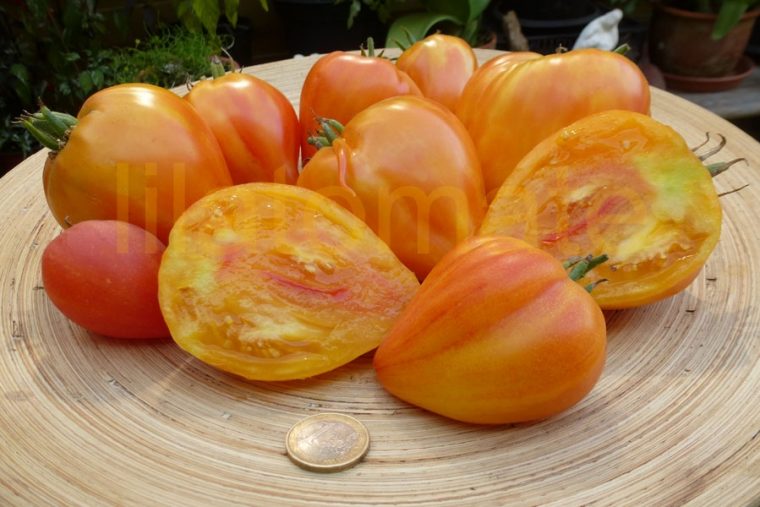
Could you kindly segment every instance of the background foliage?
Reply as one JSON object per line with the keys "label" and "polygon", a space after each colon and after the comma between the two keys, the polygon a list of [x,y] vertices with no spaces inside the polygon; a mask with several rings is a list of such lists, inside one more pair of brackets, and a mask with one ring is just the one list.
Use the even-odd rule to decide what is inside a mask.
{"label": "background foliage", "polygon": [[[20,151],[24,157],[40,147],[25,130],[15,125],[14,121],[22,112],[36,110],[40,100],[52,109],[75,115],[86,98],[99,89],[122,82],[145,82],[167,87],[172,87],[208,74],[210,57],[220,52],[223,42],[212,28],[211,21],[198,16],[196,29],[159,24],[154,29],[146,29],[138,40],[129,40],[126,45],[114,45],[113,41],[125,40],[133,2],[125,2],[125,8],[106,14],[98,11],[96,0],[27,0],[23,1],[0,1],[0,73],[5,81],[0,89],[0,151]],[[213,21],[213,28],[220,18],[218,13]]]}

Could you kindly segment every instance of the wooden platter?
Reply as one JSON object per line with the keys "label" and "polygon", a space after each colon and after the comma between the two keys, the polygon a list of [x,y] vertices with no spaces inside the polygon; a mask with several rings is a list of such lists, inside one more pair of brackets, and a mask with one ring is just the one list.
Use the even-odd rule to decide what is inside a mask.
{"label": "wooden platter", "polygon": [[[47,299],[38,268],[43,247],[60,231],[47,209],[40,179],[46,152],[32,156],[0,180],[0,339],[0,504],[5,505],[437,505],[726,505],[746,505],[760,500],[760,236],[756,233],[760,212],[760,144],[711,113],[663,91],[653,90],[653,116],[677,129],[692,146],[703,140],[705,131],[724,133],[729,143],[718,159],[744,157],[748,160],[715,179],[720,193],[747,186],[721,198],[725,220],[720,243],[702,273],[686,291],[668,300],[639,309],[608,313],[609,352],[606,370],[592,393],[578,405],[553,419],[519,426],[481,427],[453,422],[408,406],[383,391],[374,378],[369,355],[335,371],[310,380],[280,383],[248,382],[217,371],[188,356],[170,341],[126,342],[91,335],[64,319]],[[301,418],[323,411],[353,415],[368,427],[373,442],[365,460],[354,468],[333,474],[318,474],[297,468],[286,456],[284,441],[288,429]],[[246,70],[275,84],[296,103],[302,82],[315,57],[256,66]]]}

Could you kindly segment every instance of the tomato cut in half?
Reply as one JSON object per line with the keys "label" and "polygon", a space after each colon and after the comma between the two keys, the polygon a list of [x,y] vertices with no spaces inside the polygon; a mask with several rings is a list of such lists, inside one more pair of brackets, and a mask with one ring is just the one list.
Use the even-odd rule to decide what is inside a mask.
{"label": "tomato cut in half", "polygon": [[689,149],[680,135],[671,128],[643,114],[618,110],[591,115],[572,124],[546,139],[525,156],[504,183],[491,204],[479,233],[485,235],[505,235],[523,239],[564,261],[575,256],[607,254],[610,260],[588,274],[589,281],[606,280],[595,287],[592,294],[603,309],[615,309],[639,306],[668,297],[686,288],[697,275],[718,242],[721,228],[721,208],[709,171]]}
{"label": "tomato cut in half", "polygon": [[174,340],[186,351],[216,368],[253,380],[285,380],[309,377],[336,368],[375,348],[419,286],[415,276],[362,221],[328,198],[307,189],[275,183],[252,183],[223,189],[201,199],[182,215],[173,229],[159,272],[159,303]]}

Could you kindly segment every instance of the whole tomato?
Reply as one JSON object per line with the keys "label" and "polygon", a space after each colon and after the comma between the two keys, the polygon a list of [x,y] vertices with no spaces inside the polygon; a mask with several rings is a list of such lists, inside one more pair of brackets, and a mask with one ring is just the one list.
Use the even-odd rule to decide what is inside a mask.
{"label": "whole tomato", "polygon": [[438,261],[461,240],[475,232],[485,213],[486,203],[479,163],[469,136],[455,115],[438,103],[421,97],[401,96],[384,100],[369,107],[354,117],[331,145],[320,149],[304,167],[297,184],[330,196],[359,216],[385,241],[404,264],[422,279]]}
{"label": "whole tomato", "polygon": [[365,108],[383,99],[399,95],[422,95],[418,87],[408,75],[396,67],[390,60],[375,56],[372,50],[368,55],[335,51],[320,58],[312,67],[306,77],[301,91],[300,102],[301,151],[304,162],[315,154],[317,149],[308,143],[308,138],[316,133],[320,127],[318,119],[321,117],[333,119],[344,124]]}
{"label": "whole tomato", "polygon": [[608,255],[609,261],[589,274],[590,281],[605,279],[591,293],[603,309],[628,308],[653,302],[680,292],[695,278],[718,242],[721,228],[721,207],[709,171],[691,151],[678,133],[648,116],[628,111],[608,111],[585,117],[548,137],[523,158],[506,180],[492,202],[480,230],[483,235],[506,235],[522,239],[562,260],[589,253]]}
{"label": "whole tomato", "polygon": [[187,206],[209,192],[232,183],[224,158],[212,131],[191,105],[166,89],[146,84],[123,84],[101,90],[90,97],[83,105],[74,124],[48,145],[54,149],[46,162],[43,177],[45,195],[53,216],[64,227],[86,220],[99,219],[115,219],[127,221],[146,229],[165,241],[175,220]]}
{"label": "whole tomato", "polygon": [[382,241],[363,222],[331,200],[315,192],[294,186],[272,183],[251,183],[218,190],[197,202],[185,212],[174,227],[159,272],[159,301],[173,338],[186,351],[216,368],[254,380],[285,380],[309,377],[338,367],[375,348],[420,285],[412,272],[405,268]]}
{"label": "whole tomato", "polygon": [[378,379],[387,390],[403,400],[431,411],[461,421],[486,424],[500,424],[538,420],[557,414],[575,404],[591,391],[604,368],[606,345],[606,328],[603,313],[585,289],[569,278],[562,265],[548,254],[521,241],[506,237],[475,237],[461,243],[432,270],[376,351],[374,363]]}
{"label": "whole tomato", "polygon": [[[634,62],[619,54],[595,49],[581,49],[535,58],[529,58],[504,72],[488,73],[487,82],[475,85],[480,93],[465,93],[458,104],[458,114],[473,138],[482,166],[486,190],[490,198],[522,157],[548,135],[583,117],[596,112],[613,109],[622,109],[648,113],[650,105],[649,83]],[[478,114],[468,113],[476,110]]]}
{"label": "whole tomato", "polygon": [[65,230],[48,244],[43,254],[41,263],[43,284],[48,297],[61,312],[75,323],[95,333],[118,338],[149,338],[168,337],[169,333],[158,304],[158,271],[165,246],[155,236],[132,224],[116,221],[90,220],[80,222]]}
{"label": "whole tomato", "polygon": [[298,159],[300,144],[298,120],[293,106],[284,94],[267,82],[251,75],[238,72],[224,74],[223,70],[216,69],[214,79],[199,81],[185,97],[201,115],[214,133],[222,151],[233,180],[235,184],[258,181],[272,181],[284,183],[294,183],[298,175]]}
{"label": "whole tomato", "polygon": [[441,34],[435,34],[418,41],[402,52],[396,63],[397,68],[407,73],[419,87],[423,95],[439,102],[453,111],[465,85],[477,67],[477,59],[470,45],[464,40],[458,37]]}
{"label": "whole tomato", "polygon": [[509,71],[524,61],[541,58],[541,54],[528,51],[516,51],[505,53],[490,59],[476,69],[465,85],[461,93],[456,105],[453,109],[462,122],[469,125],[474,122],[477,116],[483,114],[478,100],[487,92],[489,87],[496,77]]}

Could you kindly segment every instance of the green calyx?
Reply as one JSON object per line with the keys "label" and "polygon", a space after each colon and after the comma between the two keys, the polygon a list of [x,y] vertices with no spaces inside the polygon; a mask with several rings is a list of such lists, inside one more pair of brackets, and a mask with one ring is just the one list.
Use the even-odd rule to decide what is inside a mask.
{"label": "green calyx", "polygon": [[40,111],[31,114],[27,113],[18,118],[17,123],[24,127],[28,131],[44,146],[54,151],[58,151],[65,145],[72,130],[76,126],[78,122],[77,118],[68,114],[52,111],[45,106],[41,104]]}
{"label": "green calyx", "polygon": [[[609,259],[607,255],[603,254],[595,257],[589,254],[585,257],[572,257],[563,263],[563,267],[569,271],[568,275],[571,280],[577,281],[586,276],[586,274],[599,265],[605,262]],[[607,281],[606,279],[601,279],[589,284],[584,287],[589,293],[600,283]]]}
{"label": "green calyx", "polygon": [[716,176],[727,170],[734,165],[739,162],[746,162],[746,158],[737,158],[732,160],[728,161],[709,164],[705,166],[708,170],[712,178]]}
{"label": "green calyx", "polygon": [[360,48],[360,52],[361,56],[368,57],[384,58],[384,49],[377,54],[375,52],[375,46],[373,37],[368,37],[366,43],[366,47],[362,44]]}
{"label": "green calyx", "polygon": [[222,61],[219,57],[215,55],[211,58],[210,69],[213,79],[215,79],[223,76],[226,74],[226,70]]}
{"label": "green calyx", "polygon": [[[707,131],[705,141],[689,149],[703,162],[710,157],[720,152],[727,145],[727,139],[722,134],[717,134],[718,140],[717,146],[707,147],[712,140],[711,134]],[[738,162],[746,162],[746,158],[738,158],[728,161],[705,164],[706,168],[712,177],[716,176],[727,170]],[[699,154],[700,150],[704,152]]]}
{"label": "green calyx", "polygon": [[630,45],[626,43],[624,43],[619,46],[613,50],[613,52],[621,55],[626,56],[631,50],[632,49]]}
{"label": "green calyx", "polygon": [[307,137],[307,142],[319,149],[326,147],[331,146],[334,141],[341,136],[344,130],[344,126],[337,120],[317,117],[317,121],[319,124],[319,128],[316,135]]}

